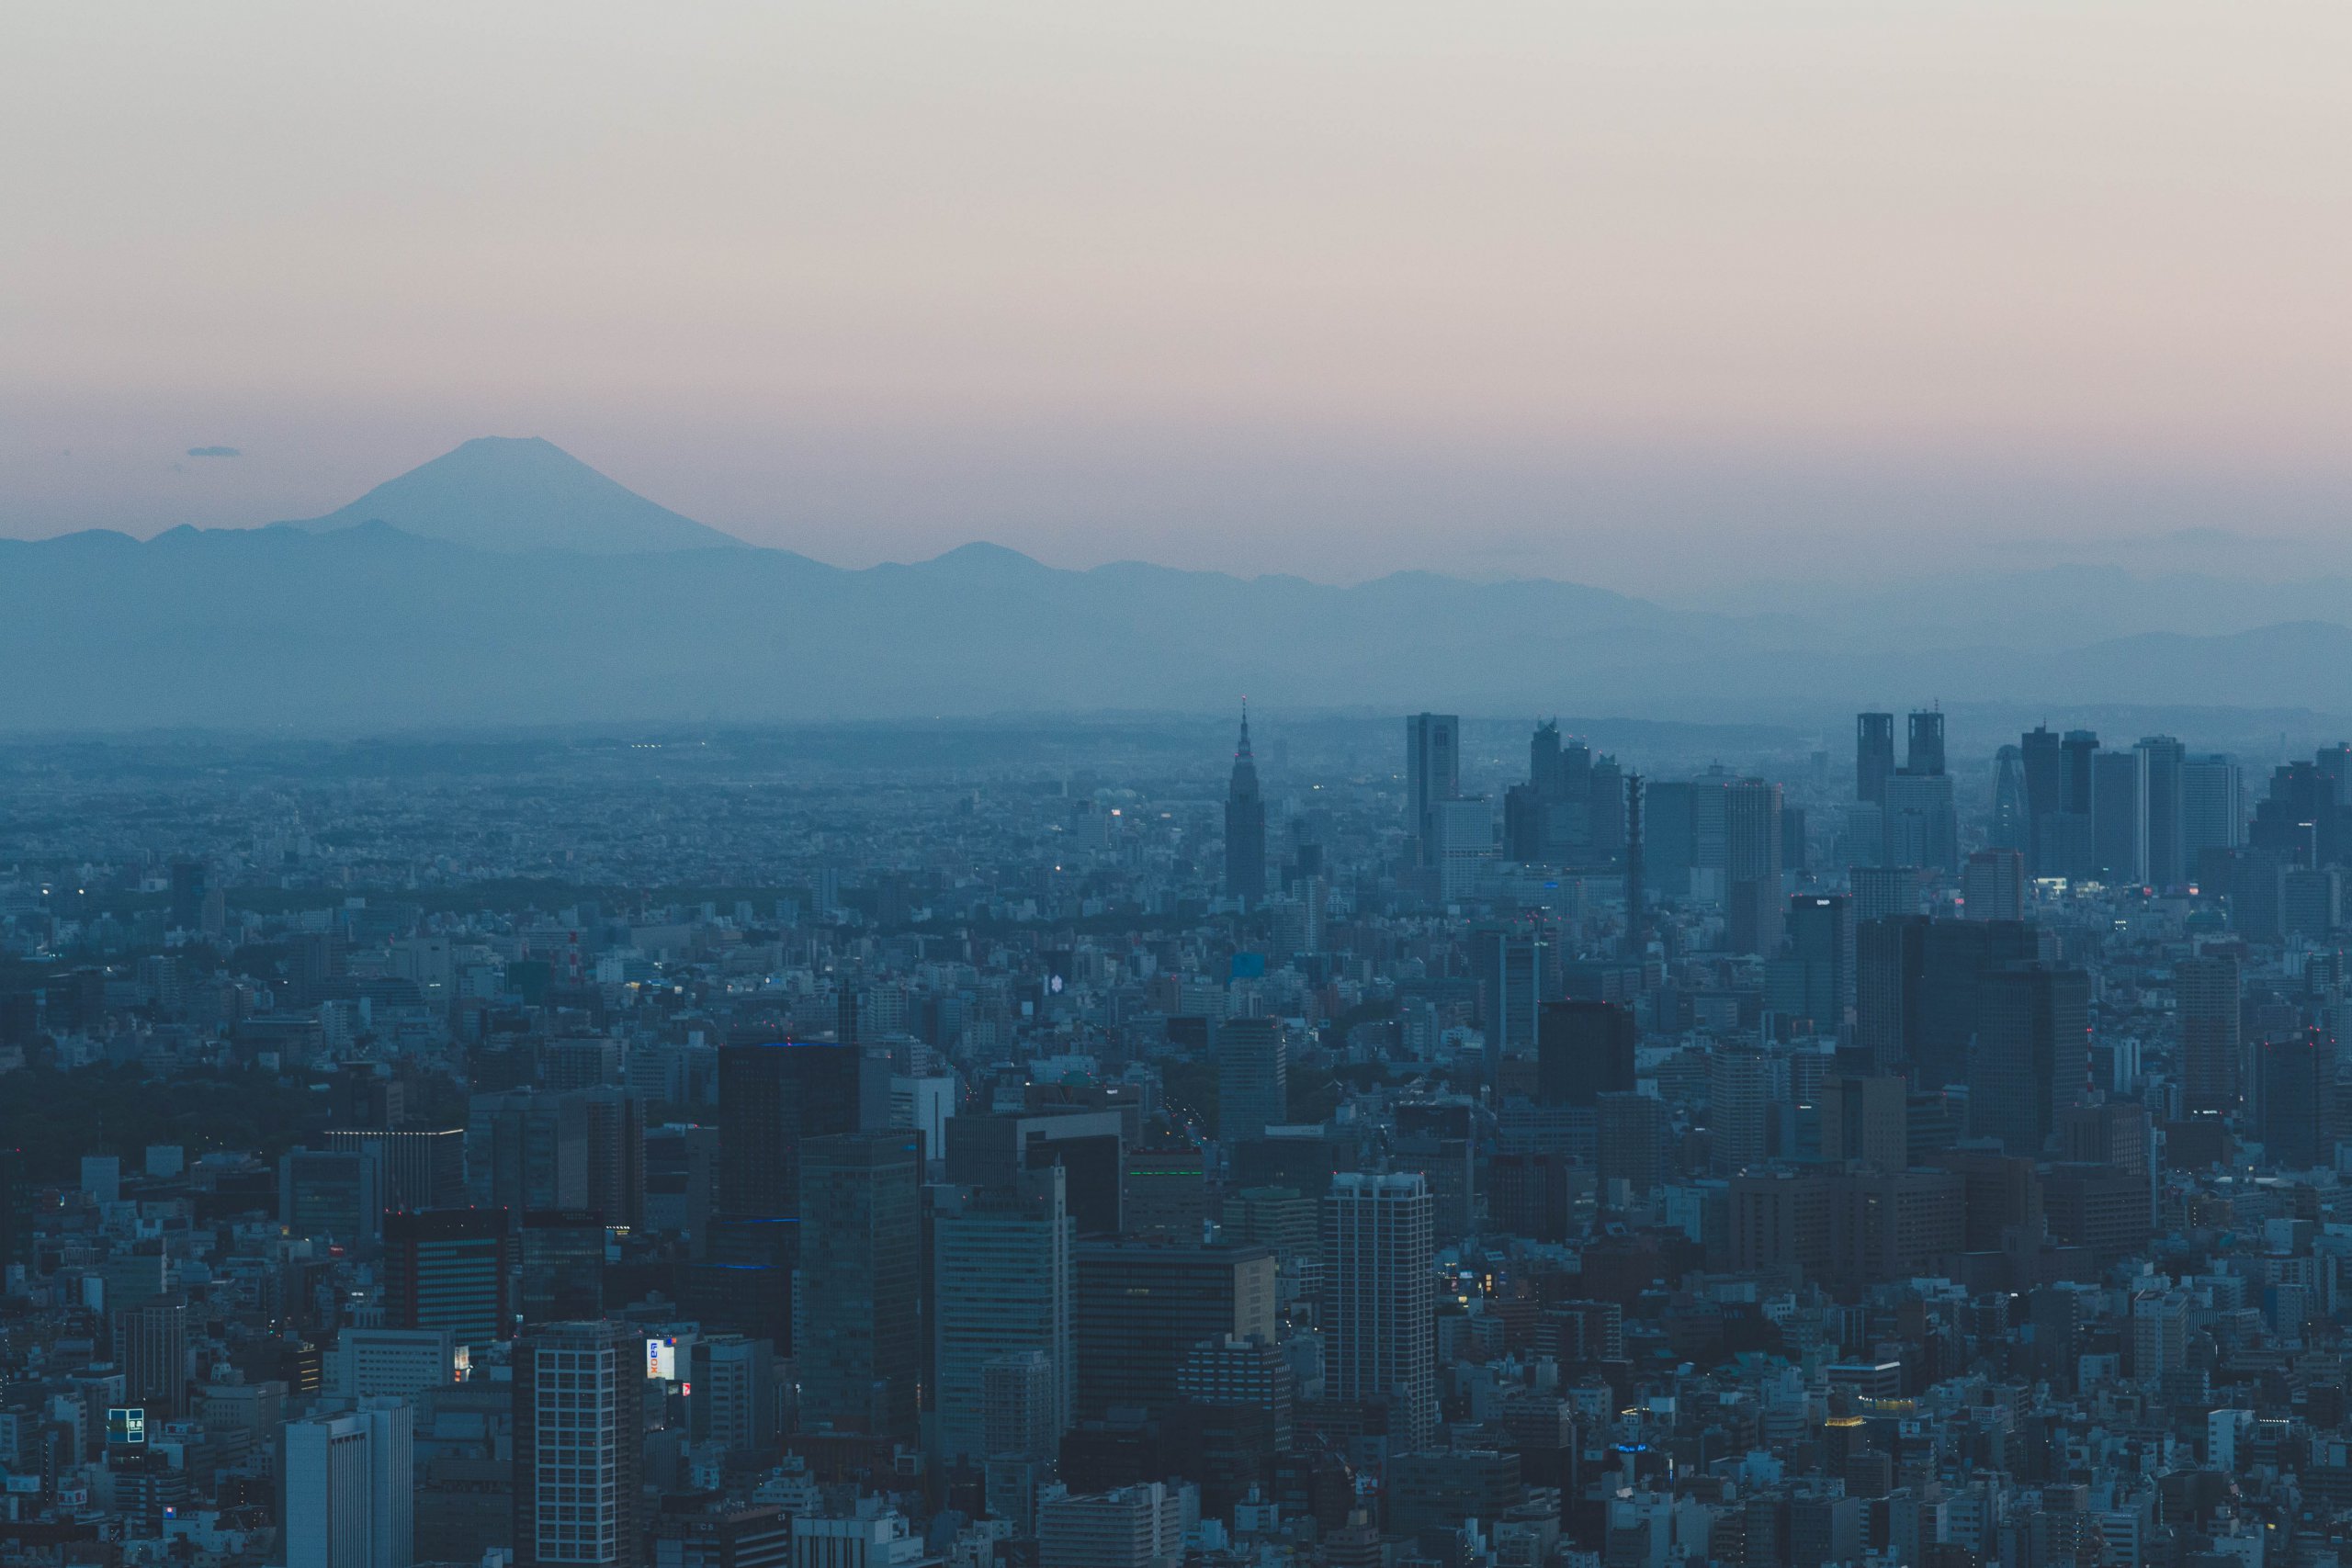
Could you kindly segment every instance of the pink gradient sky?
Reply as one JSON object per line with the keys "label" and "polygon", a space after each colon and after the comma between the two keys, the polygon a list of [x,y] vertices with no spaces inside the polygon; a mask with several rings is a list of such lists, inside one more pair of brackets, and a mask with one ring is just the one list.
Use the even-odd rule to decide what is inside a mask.
{"label": "pink gradient sky", "polygon": [[2077,557],[2263,572],[2342,558],[2352,495],[2351,8],[2322,5],[1551,4],[1546,5],[480,6],[68,6],[13,10],[0,68],[0,535],[241,524],[316,513],[474,434],[542,434],[654,499],[749,538],[851,564],[926,556],[983,536],[1063,565],[1125,558],[1349,581],[1399,567],[1574,577],[1650,592]]}

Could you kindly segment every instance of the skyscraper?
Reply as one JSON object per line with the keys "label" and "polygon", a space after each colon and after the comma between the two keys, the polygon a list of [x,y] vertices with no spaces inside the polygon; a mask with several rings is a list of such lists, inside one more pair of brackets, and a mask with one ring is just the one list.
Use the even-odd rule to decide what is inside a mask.
{"label": "skyscraper", "polygon": [[1976,1038],[1969,1066],[1971,1127],[1977,1135],[1997,1137],[2012,1156],[2039,1156],[2058,1128],[2060,1113],[2083,1102],[2086,1095],[2089,978],[2083,971],[2035,964],[2008,966],[1985,973],[1979,978]]}
{"label": "skyscraper", "polygon": [[2179,1066],[2185,1109],[2188,1113],[2213,1112],[2234,1115],[2242,1099],[2241,991],[2240,966],[2234,956],[2203,954],[2180,960],[2173,970],[2179,1037]]}
{"label": "skyscraper", "polygon": [[2142,747],[2099,752],[2094,760],[2094,829],[2099,874],[2109,883],[2126,886],[2143,884],[2149,880],[2149,751]]}
{"label": "skyscraper", "polygon": [[1625,829],[1623,857],[1626,922],[1623,956],[1638,959],[1646,950],[1648,912],[1644,840],[1644,781],[1640,773],[1626,774],[1623,784]]}
{"label": "skyscraper", "polygon": [[1938,776],[1946,773],[1944,716],[1939,710],[1917,710],[1908,715],[1905,772],[1917,776]]}
{"label": "skyscraper", "polygon": [[1734,953],[1769,953],[1779,944],[1783,913],[1781,786],[1762,779],[1746,778],[1731,783],[1723,793],[1727,941]]}
{"label": "skyscraper", "polygon": [[2179,741],[2166,735],[2143,738],[2136,745],[2146,760],[2147,840],[2147,881],[2160,890],[2182,886],[2193,879],[2186,828],[2185,773],[2186,752]]}
{"label": "skyscraper", "polygon": [[1855,1003],[1857,948],[1849,899],[1841,896],[1795,895],[1789,901],[1784,950],[1774,957],[1768,971],[1768,998],[1774,1010],[1789,1017],[1809,1019],[1817,1032],[1837,1036],[1850,1020]]}
{"label": "skyscraper", "polygon": [[1324,1275],[1320,1323],[1327,1337],[1326,1386],[1329,1397],[1350,1404],[1385,1401],[1392,1451],[1413,1452],[1428,1447],[1437,1429],[1438,1409],[1434,1332],[1433,1215],[1430,1197],[1419,1175],[1348,1172],[1335,1176],[1323,1208]]}
{"label": "skyscraper", "polygon": [[1423,713],[1407,718],[1407,763],[1408,826],[1415,840],[1418,864],[1431,865],[1437,835],[1434,808],[1439,803],[1460,797],[1459,720],[1457,716]]}
{"label": "skyscraper", "polygon": [[1989,847],[2030,853],[2031,843],[2032,825],[2026,787],[2023,753],[2018,746],[2005,744],[1996,754],[1993,803],[1988,828]]}
{"label": "skyscraper", "polygon": [[1634,1050],[1640,1031],[1632,1011],[1616,1004],[1585,999],[1547,1002],[1541,1010],[1538,1028],[1538,1100],[1542,1104],[1590,1106],[1601,1093],[1632,1091],[1634,1088]]}
{"label": "skyscraper", "polygon": [[1973,921],[2023,919],[2024,857],[2012,848],[1993,848],[1971,852],[1962,874],[1962,918]]}
{"label": "skyscraper", "polygon": [[1050,1426],[1056,1437],[1069,1426],[1076,1382],[1072,1310],[1075,1228],[1068,1213],[1063,1169],[1055,1165],[1025,1176],[1016,1188],[977,1189],[947,1195],[948,1207],[934,1218],[933,1322],[939,1443],[944,1458],[987,1458],[984,1370],[995,1359],[1033,1350],[1044,1356],[1050,1386]]}
{"label": "skyscraper", "polygon": [[1216,1031],[1219,1137],[1228,1146],[1242,1140],[1263,1137],[1267,1127],[1287,1122],[1287,1031],[1279,1019],[1261,1017],[1227,1020]]}
{"label": "skyscraper", "polygon": [[801,1150],[801,1254],[793,1296],[797,1318],[793,1341],[799,1371],[803,1422],[910,1439],[915,1437],[921,1367],[920,1145],[911,1131],[842,1134],[804,1140]]}
{"label": "skyscraper", "polygon": [[556,1324],[519,1342],[513,1356],[514,1562],[525,1568],[560,1564],[568,1568],[616,1568],[640,1561],[640,1488],[646,1359],[643,1334],[617,1322]]}
{"label": "skyscraper", "polygon": [[2199,862],[2202,852],[2233,850],[2244,843],[2244,801],[2240,766],[2233,758],[2220,753],[2185,759],[2181,768],[2184,874],[2192,879],[2201,875]]}
{"label": "skyscraper", "polygon": [[1883,824],[1883,863],[1917,866],[1952,873],[1958,870],[1959,856],[1954,781],[1947,774],[1914,773],[1905,770],[1887,780]]}
{"label": "skyscraper", "polygon": [[2057,874],[2042,865],[2041,859],[2046,820],[2063,809],[2064,767],[2060,735],[2042,725],[2022,736],[2019,750],[2027,810],[2027,839],[2024,847],[2030,874],[2037,876]]}
{"label": "skyscraper", "polygon": [[798,1214],[799,1144],[804,1138],[834,1135],[888,1124],[888,1060],[869,1064],[859,1046],[839,1043],[729,1043],[720,1049],[718,1062],[720,1158],[718,1205],[722,1215],[748,1218],[792,1218]]}
{"label": "skyscraper", "polygon": [[415,1490],[412,1407],[397,1396],[361,1399],[353,1410],[290,1421],[283,1427],[284,1558],[287,1568],[409,1568],[413,1556]]}
{"label": "skyscraper", "polygon": [[1255,767],[1245,706],[1225,806],[1225,886],[1227,894],[1254,908],[1264,901],[1266,895],[1266,813]]}
{"label": "skyscraper", "polygon": [[2256,1132],[2271,1161],[2287,1169],[2307,1169],[2325,1163],[2332,1155],[2333,1114],[2336,1088],[2336,1052],[2334,1035],[2322,1028],[2309,1027],[2282,1032],[2279,1038],[2263,1040],[2254,1048]]}
{"label": "skyscraper", "polygon": [[1894,772],[1894,716],[1892,713],[1866,712],[1857,714],[1856,764],[1856,800],[1870,804],[1883,804],[1885,780]]}

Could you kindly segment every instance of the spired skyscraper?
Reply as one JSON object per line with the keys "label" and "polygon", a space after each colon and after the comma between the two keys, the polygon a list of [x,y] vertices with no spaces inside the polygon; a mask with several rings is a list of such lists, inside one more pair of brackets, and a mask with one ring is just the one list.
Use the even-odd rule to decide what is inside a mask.
{"label": "spired skyscraper", "polygon": [[1225,809],[1225,885],[1227,897],[1242,899],[1253,908],[1264,901],[1266,894],[1266,815],[1254,762],[1245,705]]}

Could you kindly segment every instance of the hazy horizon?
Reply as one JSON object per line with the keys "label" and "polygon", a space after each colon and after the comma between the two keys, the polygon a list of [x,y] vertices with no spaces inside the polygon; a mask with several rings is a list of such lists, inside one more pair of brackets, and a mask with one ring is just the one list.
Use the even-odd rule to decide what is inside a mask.
{"label": "hazy horizon", "polygon": [[92,6],[17,17],[0,74],[0,121],[28,155],[0,175],[24,234],[0,259],[0,536],[241,525],[319,514],[474,434],[541,434],[661,504],[749,540],[854,567],[991,540],[1063,567],[1125,559],[1351,582],[1399,569],[1566,579],[1681,600],[1757,597],[1757,585],[2088,561],[2262,577],[2350,566],[2352,326],[2335,304],[2351,233],[2352,114],[2337,79],[2352,17],[2336,10],[2138,8],[1826,5],[1771,16],[1719,3],[1459,15],[1362,6],[899,15],[840,6],[683,14],[526,6],[372,17],[247,6],[171,13]]}

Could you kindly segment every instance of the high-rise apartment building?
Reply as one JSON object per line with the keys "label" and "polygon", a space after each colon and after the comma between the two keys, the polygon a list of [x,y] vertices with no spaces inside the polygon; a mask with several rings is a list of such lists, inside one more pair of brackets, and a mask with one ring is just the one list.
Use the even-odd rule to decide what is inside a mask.
{"label": "high-rise apartment building", "polygon": [[1323,1206],[1323,1279],[1320,1323],[1326,1336],[1328,1397],[1349,1404],[1385,1403],[1392,1450],[1413,1452],[1428,1446],[1436,1433],[1438,1414],[1434,1331],[1433,1216],[1430,1195],[1419,1175],[1347,1172],[1334,1177]]}
{"label": "high-rise apartment building", "polygon": [[616,1568],[641,1561],[641,1483],[646,1357],[643,1334],[617,1322],[553,1324],[518,1342],[513,1358],[514,1438],[514,1551],[521,1567]]}

